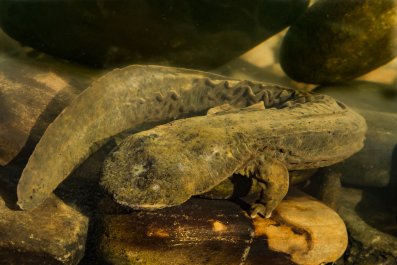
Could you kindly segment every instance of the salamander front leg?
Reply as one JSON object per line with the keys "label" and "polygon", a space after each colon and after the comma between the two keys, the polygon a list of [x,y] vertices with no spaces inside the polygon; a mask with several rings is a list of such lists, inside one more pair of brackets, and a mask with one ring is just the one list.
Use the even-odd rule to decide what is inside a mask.
{"label": "salamander front leg", "polygon": [[255,173],[253,177],[257,180],[259,185],[261,188],[261,193],[260,197],[256,203],[252,205],[250,217],[254,218],[259,215],[266,218],[270,217],[272,212],[278,205],[288,192],[289,182],[289,176],[288,171],[285,165],[281,162],[277,160],[261,157],[258,161],[256,167]]}

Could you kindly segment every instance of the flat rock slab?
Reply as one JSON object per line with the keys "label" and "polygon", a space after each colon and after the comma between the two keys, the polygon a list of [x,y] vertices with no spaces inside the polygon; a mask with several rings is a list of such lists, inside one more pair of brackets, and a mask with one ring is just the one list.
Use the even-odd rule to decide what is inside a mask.
{"label": "flat rock slab", "polygon": [[88,218],[64,203],[54,195],[50,198],[40,207],[30,212],[14,210],[15,196],[10,190],[11,185],[0,178],[0,264],[5,265],[25,265],[48,264],[59,264],[72,265],[77,264],[84,255],[85,245],[88,227]]}
{"label": "flat rock slab", "polygon": [[276,210],[273,216],[269,219],[258,218],[253,220],[235,203],[224,200],[206,200],[194,198],[179,206],[149,212],[141,211],[106,211],[102,219],[103,227],[100,240],[100,251],[105,260],[113,264],[269,264],[318,264],[337,260],[345,251],[347,244],[347,233],[343,222],[339,216],[330,208],[301,192],[292,191]]}
{"label": "flat rock slab", "polygon": [[86,88],[93,78],[98,72],[51,59],[45,60],[34,60],[30,58],[12,58],[2,54],[0,57],[0,167],[7,164],[20,153],[24,146],[28,143],[27,149],[33,149],[34,145],[40,138],[47,127],[53,120],[80,92]]}
{"label": "flat rock slab", "polygon": [[249,220],[238,206],[228,201],[191,200],[184,205],[151,212],[136,212],[129,214],[108,215],[104,217],[104,232],[101,239],[100,249],[104,259],[112,264],[239,264],[244,258],[245,252],[248,248],[251,235],[253,231]]}

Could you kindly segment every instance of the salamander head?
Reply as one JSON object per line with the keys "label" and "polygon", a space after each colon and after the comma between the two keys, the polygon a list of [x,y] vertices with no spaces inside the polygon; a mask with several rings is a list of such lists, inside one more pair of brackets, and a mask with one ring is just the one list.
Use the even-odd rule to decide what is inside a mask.
{"label": "salamander head", "polygon": [[182,174],[183,168],[174,163],[168,157],[161,155],[161,151],[147,147],[152,146],[155,141],[153,137],[135,135],[131,136],[132,139],[121,144],[105,161],[102,172],[101,184],[108,192],[112,194],[115,200],[119,203],[134,209],[139,209],[152,210],[180,204],[188,200],[191,195],[188,191],[189,187],[185,186],[178,176]]}

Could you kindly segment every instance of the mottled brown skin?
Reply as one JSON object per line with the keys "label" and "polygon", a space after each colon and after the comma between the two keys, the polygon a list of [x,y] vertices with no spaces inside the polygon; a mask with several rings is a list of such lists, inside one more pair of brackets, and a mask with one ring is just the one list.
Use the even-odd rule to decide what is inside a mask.
{"label": "mottled brown skin", "polygon": [[225,77],[205,72],[170,67],[133,65],[122,69],[117,69],[100,78],[76,98],[54,121],[47,129],[37,145],[26,166],[20,179],[17,190],[18,198],[18,205],[25,210],[32,209],[40,205],[65,178],[94,152],[100,148],[109,138],[126,130],[137,131],[175,119],[204,113],[210,108],[227,103],[236,107],[244,107],[261,101],[265,102],[266,107],[275,106],[296,94],[293,90],[274,85],[229,79]]}
{"label": "mottled brown skin", "polygon": [[252,207],[251,217],[261,215],[268,218],[287,192],[289,177],[288,170],[300,170],[323,167],[342,161],[361,149],[365,137],[366,125],[364,119],[344,105],[325,95],[307,94],[298,95],[294,94],[274,107],[266,109],[261,103],[242,109],[229,109],[222,107],[210,110],[208,115],[179,120],[132,135],[125,139],[105,162],[101,183],[114,197],[117,202],[138,209],[156,209],[181,204],[192,196],[207,192],[235,173],[255,178],[262,190],[260,198]]}

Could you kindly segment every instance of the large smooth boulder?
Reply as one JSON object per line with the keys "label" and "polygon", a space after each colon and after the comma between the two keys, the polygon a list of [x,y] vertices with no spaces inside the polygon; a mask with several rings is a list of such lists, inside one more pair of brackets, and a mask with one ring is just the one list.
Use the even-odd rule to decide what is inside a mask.
{"label": "large smooth boulder", "polygon": [[354,185],[360,187],[383,187],[391,185],[396,189],[397,177],[397,105],[397,92],[394,86],[377,83],[362,81],[354,81],[341,85],[329,86],[321,88],[315,91],[329,95],[343,102],[354,109],[365,118],[368,126],[364,148],[350,158],[338,164],[331,166],[332,169],[342,173],[341,179],[344,184]]}
{"label": "large smooth boulder", "polygon": [[221,65],[229,60],[234,58],[291,24],[303,13],[308,4],[309,0],[287,0],[283,1],[269,0],[234,1],[222,0],[218,1],[202,0],[177,1],[173,0],[133,0],[127,1],[97,0],[26,1],[4,0],[0,2],[0,26],[11,36],[22,43],[44,52],[72,60],[98,66],[106,66],[124,63],[142,63],[165,64],[196,68],[209,68]]}
{"label": "large smooth boulder", "polygon": [[280,62],[283,69],[289,77],[297,81],[316,84],[335,83],[353,79],[377,68],[392,60],[397,54],[397,1],[393,0],[317,0],[297,22],[290,27],[283,41],[280,54]]}

